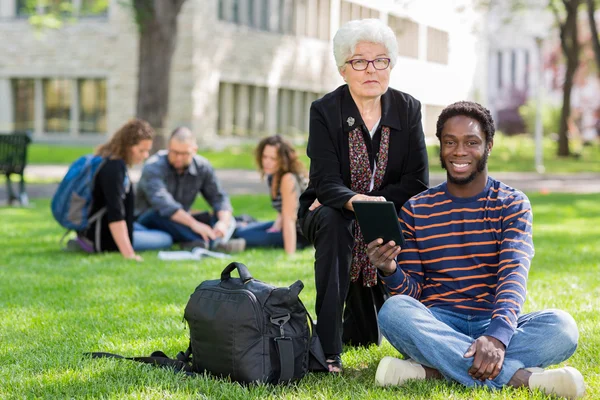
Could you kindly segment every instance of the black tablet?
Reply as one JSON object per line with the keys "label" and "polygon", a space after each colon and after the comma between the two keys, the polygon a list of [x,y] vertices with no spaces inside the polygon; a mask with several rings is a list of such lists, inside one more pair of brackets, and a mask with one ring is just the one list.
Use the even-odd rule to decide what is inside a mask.
{"label": "black tablet", "polygon": [[400,222],[399,222],[394,203],[388,201],[384,202],[356,201],[352,203],[366,245],[379,238],[383,238],[383,244],[393,240],[396,244],[402,247],[405,245]]}

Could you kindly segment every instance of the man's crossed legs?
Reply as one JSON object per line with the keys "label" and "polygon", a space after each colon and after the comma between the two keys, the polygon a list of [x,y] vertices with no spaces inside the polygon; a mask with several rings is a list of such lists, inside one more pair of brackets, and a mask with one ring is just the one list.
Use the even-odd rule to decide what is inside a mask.
{"label": "man's crossed legs", "polygon": [[527,386],[533,389],[538,388],[548,394],[553,393],[569,398],[577,398],[583,395],[585,388],[582,375],[575,368],[567,367],[544,371],[543,368],[563,362],[575,352],[578,340],[578,331],[575,321],[568,313],[558,310],[546,310],[522,315],[518,320],[518,326],[506,350],[501,372],[492,380],[478,381],[468,374],[475,358],[464,356],[474,340],[484,333],[491,321],[486,317],[458,313],[442,308],[427,308],[417,300],[404,294],[389,298],[379,312],[379,324],[384,336],[409,361],[386,357],[380,362],[376,376],[376,383],[383,386],[401,384],[408,379],[422,379],[440,377],[456,381],[466,386],[485,386],[496,389],[505,386]]}
{"label": "man's crossed legs", "polygon": [[[138,218],[137,222],[148,228],[163,231],[169,234],[173,239],[173,243],[180,243],[184,248],[199,247],[204,247],[213,250],[235,253],[245,250],[245,241],[242,239],[231,239],[236,227],[235,221],[233,216],[225,236],[211,241],[208,245],[205,240],[198,234],[188,227],[172,220],[168,217],[163,217],[157,211],[149,210],[144,213]],[[207,212],[191,214],[196,220],[212,227],[217,221],[216,216]]]}

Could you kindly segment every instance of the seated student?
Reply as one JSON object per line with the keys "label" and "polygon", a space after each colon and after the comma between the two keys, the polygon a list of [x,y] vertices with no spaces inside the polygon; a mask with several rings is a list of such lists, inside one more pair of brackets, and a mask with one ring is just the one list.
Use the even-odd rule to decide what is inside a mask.
{"label": "seated student", "polygon": [[107,161],[99,169],[94,182],[92,207],[89,214],[92,215],[105,206],[107,211],[98,222],[92,222],[86,230],[81,233],[76,243],[88,252],[112,251],[119,251],[125,258],[143,261],[134,251],[168,248],[173,244],[170,236],[164,232],[148,229],[134,222],[134,192],[127,173],[128,167],[143,162],[148,156],[151,149],[154,132],[151,126],[146,122],[135,118],[123,125],[111,138],[107,143],[98,147],[95,154],[106,157]]}
{"label": "seated student", "polygon": [[251,223],[236,230],[235,236],[246,240],[246,247],[283,247],[288,254],[293,254],[298,247],[302,248],[308,244],[297,227],[297,215],[300,194],[306,187],[307,174],[292,145],[278,135],[262,139],[255,152],[257,163],[262,176],[266,175],[273,208],[279,213],[275,221]]}
{"label": "seated student", "polygon": [[444,109],[438,119],[436,134],[440,141],[440,157],[442,165],[447,171],[447,181],[410,198],[401,209],[402,226],[407,239],[405,248],[401,249],[392,242],[383,244],[381,239],[371,242],[367,251],[370,262],[378,268],[379,275],[392,294],[379,311],[379,322],[383,335],[404,356],[404,360],[388,357],[381,360],[376,373],[376,383],[383,386],[403,384],[407,379],[446,379],[456,381],[466,386],[484,386],[495,388],[523,386],[570,398],[577,398],[583,395],[585,387],[582,374],[571,366],[548,370],[541,369],[567,360],[576,350],[578,339],[578,330],[574,319],[564,311],[553,309],[521,314],[526,295],[528,271],[534,252],[532,237],[532,210],[526,195],[488,176],[487,161],[493,145],[494,125],[490,112],[479,104],[471,102],[458,102]]}
{"label": "seated student", "polygon": [[[173,131],[168,143],[168,150],[163,150],[154,155],[145,163],[137,189],[136,206],[137,221],[147,228],[160,230],[169,233],[175,243],[181,243],[183,247],[210,247],[216,250],[228,252],[238,252],[243,250],[245,246],[243,239],[233,239],[229,240],[235,229],[235,221],[232,215],[232,209],[229,199],[220,186],[214,170],[208,161],[196,153],[198,149],[194,135],[188,128],[180,127]],[[215,216],[207,212],[191,214],[190,210],[199,192],[213,209]]]}

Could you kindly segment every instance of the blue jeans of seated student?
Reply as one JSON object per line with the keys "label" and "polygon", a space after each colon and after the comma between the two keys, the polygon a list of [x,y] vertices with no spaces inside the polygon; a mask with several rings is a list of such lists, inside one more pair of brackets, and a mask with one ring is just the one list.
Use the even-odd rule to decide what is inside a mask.
{"label": "blue jeans of seated student", "polygon": [[284,247],[283,236],[282,231],[274,232],[267,232],[273,225],[275,221],[271,221],[267,222],[259,222],[251,223],[243,227],[237,228],[233,237],[246,239],[246,248],[259,247]]}
{"label": "blue jeans of seated student", "polygon": [[163,249],[171,247],[173,243],[171,236],[166,232],[158,230],[152,230],[134,221],[133,230],[133,247],[135,251],[139,251]]}
{"label": "blue jeans of seated student", "polygon": [[397,295],[390,298],[385,302],[378,315],[379,325],[384,336],[405,358],[410,358],[421,364],[438,370],[446,379],[456,381],[466,386],[485,386],[495,389],[505,386],[518,369],[533,367],[545,367],[557,364],[569,358],[576,350],[578,338],[578,330],[574,320],[567,312],[552,309],[525,314],[519,317],[517,328],[506,350],[504,362],[500,374],[493,380],[480,381],[474,379],[467,373],[474,360],[473,356],[465,359],[463,356],[473,341],[484,333],[490,322],[490,317],[457,313],[445,308],[436,307],[428,308],[414,298],[404,295]]}
{"label": "blue jeans of seated student", "polygon": [[[203,238],[188,227],[171,220],[170,217],[163,217],[157,211],[149,210],[138,217],[137,222],[147,228],[159,230],[168,233],[172,238],[174,243],[193,242],[204,242]],[[217,217],[208,213],[199,213],[193,215],[194,218],[203,223],[214,226],[217,221]],[[224,243],[230,239],[235,229],[235,223],[231,223],[230,228],[225,236],[211,241],[210,247],[213,248],[220,243]]]}

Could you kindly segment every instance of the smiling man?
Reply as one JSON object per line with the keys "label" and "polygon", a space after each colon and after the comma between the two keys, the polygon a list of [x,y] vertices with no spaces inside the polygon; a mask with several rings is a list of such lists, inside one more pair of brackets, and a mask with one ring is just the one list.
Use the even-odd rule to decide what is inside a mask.
{"label": "smiling man", "polygon": [[376,383],[383,386],[400,385],[409,379],[448,379],[469,386],[485,386],[496,389],[506,386],[535,388],[569,398],[582,397],[585,388],[582,375],[572,366],[548,370],[542,369],[568,359],[577,348],[578,334],[576,323],[568,313],[558,310],[545,310],[522,315],[522,306],[526,297],[527,277],[534,251],[532,236],[532,211],[527,195],[488,176],[487,161],[493,146],[494,125],[490,112],[479,104],[472,102],[457,102],[443,110],[438,120],[436,136],[440,139],[440,160],[447,173],[447,181],[411,198],[402,208],[401,217],[404,234],[407,238],[405,248],[401,249],[392,242],[383,244],[381,239],[371,242],[367,250],[369,258],[393,296],[385,302],[379,313],[379,324],[384,336],[406,359],[387,357],[381,360],[376,375]]}

